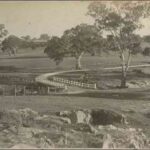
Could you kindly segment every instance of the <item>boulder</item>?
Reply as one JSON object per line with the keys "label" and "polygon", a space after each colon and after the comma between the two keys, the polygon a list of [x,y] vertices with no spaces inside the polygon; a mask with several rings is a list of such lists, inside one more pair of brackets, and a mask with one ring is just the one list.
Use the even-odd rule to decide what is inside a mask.
{"label": "boulder", "polygon": [[71,122],[70,118],[64,117],[60,119],[65,123],[71,124]]}
{"label": "boulder", "polygon": [[57,113],[59,116],[66,119],[67,118],[69,118],[72,124],[85,123],[89,122],[88,121],[89,116],[88,115],[84,110],[74,110],[72,111],[63,111],[59,113]]}
{"label": "boulder", "polygon": [[86,110],[79,110],[75,112],[76,114],[77,122],[75,123],[84,123],[89,124],[91,119],[91,117],[90,113]]}
{"label": "boulder", "polygon": [[66,117],[67,117],[73,112],[69,111],[62,111],[60,112],[56,112],[56,114],[58,114],[59,116]]}
{"label": "boulder", "polygon": [[45,136],[43,138],[42,136],[38,142],[38,147],[41,148],[54,148],[54,145],[52,141]]}
{"label": "boulder", "polygon": [[83,111],[80,110],[75,112],[76,114],[77,119],[77,123],[85,123],[86,115]]}
{"label": "boulder", "polygon": [[22,125],[22,120],[21,116],[19,112],[15,110],[8,110],[6,111],[7,110],[0,112],[0,116],[1,130],[8,129],[13,130],[11,131],[16,133],[17,135],[19,131],[19,129]]}
{"label": "boulder", "polygon": [[26,127],[33,126],[33,125],[35,121],[35,119],[38,115],[38,113],[28,108],[24,108],[26,109],[14,110],[7,110],[0,112],[0,121],[2,125],[3,123],[3,126],[1,125],[3,128],[4,126],[10,128],[8,127],[12,126],[10,127],[15,126],[18,131],[18,129],[19,127],[24,126]]}
{"label": "boulder", "polygon": [[101,109],[95,109],[91,110],[78,110],[68,111],[64,111],[56,114],[63,118],[69,118],[71,120],[71,124],[84,124],[101,125],[107,125],[115,123],[127,124],[127,121],[125,115],[117,113],[113,111]]}
{"label": "boulder", "polygon": [[21,109],[20,108],[19,113],[21,116],[22,120],[22,124],[23,126],[28,127],[33,126],[35,122],[35,118],[39,116],[37,112],[29,108],[24,108],[26,109]]}
{"label": "boulder", "polygon": [[107,125],[115,123],[127,124],[127,122],[126,117],[122,114],[117,113],[113,111],[101,109],[95,109],[91,111],[91,115],[92,121],[91,119],[91,124],[96,125]]}

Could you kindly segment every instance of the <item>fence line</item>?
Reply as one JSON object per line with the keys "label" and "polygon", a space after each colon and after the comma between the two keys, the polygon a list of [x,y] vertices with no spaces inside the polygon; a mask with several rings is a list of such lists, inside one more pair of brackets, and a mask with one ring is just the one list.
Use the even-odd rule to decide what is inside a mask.
{"label": "fence line", "polygon": [[21,77],[15,76],[6,75],[0,74],[0,79],[2,82],[6,82],[12,84],[10,83],[15,83],[13,84],[18,83],[31,84],[36,82],[34,78]]}
{"label": "fence line", "polygon": [[56,82],[54,83],[59,82],[71,85],[75,86],[84,87],[82,88],[96,89],[96,83],[94,84],[85,83],[71,80],[65,79],[58,77],[53,76],[53,81],[54,81]]}
{"label": "fence line", "polygon": [[35,80],[40,83],[42,80],[42,84],[51,85],[52,86],[56,86],[60,88],[66,88],[66,86],[64,84],[55,82],[51,80],[46,81],[48,80],[43,80],[43,78],[40,78],[40,77]]}

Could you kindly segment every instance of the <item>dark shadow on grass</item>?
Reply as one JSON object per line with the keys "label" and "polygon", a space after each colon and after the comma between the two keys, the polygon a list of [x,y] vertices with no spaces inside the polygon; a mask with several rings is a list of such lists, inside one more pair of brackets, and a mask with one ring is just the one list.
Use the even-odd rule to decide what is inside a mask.
{"label": "dark shadow on grass", "polygon": [[18,68],[13,66],[0,66],[0,71],[3,72],[16,72],[20,70],[22,68]]}
{"label": "dark shadow on grass", "polygon": [[99,92],[88,92],[76,94],[70,94],[72,95],[68,94],[65,94],[65,96],[69,95],[67,96],[80,97],[85,97],[100,98],[110,99],[123,100],[149,100],[144,98],[145,97],[145,93],[139,92],[135,92],[131,93],[130,91],[130,93],[122,92],[105,92],[101,91]]}
{"label": "dark shadow on grass", "polygon": [[0,59],[34,59],[45,58],[49,58],[46,56],[15,56],[13,57],[1,57]]}
{"label": "dark shadow on grass", "polygon": [[148,61],[141,61],[141,63],[148,64],[150,64],[150,62]]}

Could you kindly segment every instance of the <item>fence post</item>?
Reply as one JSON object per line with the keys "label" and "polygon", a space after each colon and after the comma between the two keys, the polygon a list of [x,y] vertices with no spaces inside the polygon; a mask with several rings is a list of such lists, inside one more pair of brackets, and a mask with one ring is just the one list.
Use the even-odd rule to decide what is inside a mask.
{"label": "fence post", "polygon": [[68,88],[66,84],[65,86],[65,90],[69,89]]}
{"label": "fence post", "polygon": [[16,98],[16,84],[15,86],[15,94],[14,92]]}
{"label": "fence post", "polygon": [[5,94],[5,88],[2,88],[2,93],[4,97]]}
{"label": "fence post", "polygon": [[84,87],[84,83],[81,83],[81,86]]}
{"label": "fence post", "polygon": [[96,82],[94,85],[94,89],[97,89]]}
{"label": "fence post", "polygon": [[31,85],[31,95],[34,95],[34,87],[35,86]]}
{"label": "fence post", "polygon": [[51,93],[50,92],[49,85],[47,88],[47,94]]}
{"label": "fence post", "polygon": [[26,95],[26,86],[24,86],[23,89],[23,94]]}
{"label": "fence post", "polygon": [[38,86],[38,93],[41,94],[40,91],[40,86]]}

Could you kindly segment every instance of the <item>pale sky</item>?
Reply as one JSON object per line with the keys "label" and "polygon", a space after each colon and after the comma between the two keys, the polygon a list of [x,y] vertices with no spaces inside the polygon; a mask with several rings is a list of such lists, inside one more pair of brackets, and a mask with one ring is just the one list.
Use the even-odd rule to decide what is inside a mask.
{"label": "pale sky", "polygon": [[47,33],[50,35],[61,35],[64,31],[65,30],[75,26],[81,23],[93,23],[93,19],[91,17],[87,16],[86,17],[87,7],[89,3],[90,2],[85,2],[75,1],[71,2],[63,1],[64,2],[58,1],[47,1],[43,2],[38,1],[22,2],[0,2],[0,24],[3,23],[6,27],[10,34],[13,34],[18,36],[23,35],[29,35],[37,37],[38,36],[42,33]]}
{"label": "pale sky", "polygon": [[[46,2],[38,1],[22,1],[18,2],[13,1],[3,2],[1,0],[0,5],[0,24],[5,24],[6,28],[9,32],[9,34],[11,34],[19,36],[27,35],[31,35],[31,37],[39,37],[40,34],[45,33],[49,34],[50,36],[55,35],[59,36],[63,34],[64,30],[68,29],[82,23],[86,23],[91,24],[94,22],[92,18],[86,15],[87,11],[87,8],[90,2],[88,1],[44,1]],[[143,35],[150,34],[150,21],[148,20],[144,22],[145,26],[146,27],[139,32]]]}

